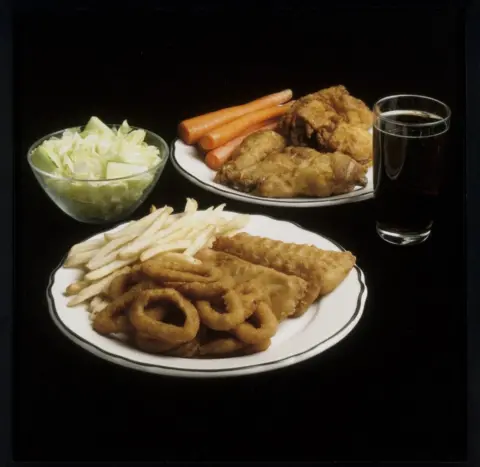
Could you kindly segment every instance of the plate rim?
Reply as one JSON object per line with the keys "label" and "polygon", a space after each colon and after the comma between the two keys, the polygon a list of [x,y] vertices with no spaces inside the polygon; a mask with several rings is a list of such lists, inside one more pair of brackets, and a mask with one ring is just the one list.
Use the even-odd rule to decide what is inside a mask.
{"label": "plate rim", "polygon": [[170,145],[170,159],[176,170],[188,180],[197,186],[213,193],[238,201],[244,201],[253,204],[281,207],[300,207],[304,208],[330,206],[353,203],[367,200],[373,198],[373,188],[369,191],[353,196],[339,198],[334,196],[324,198],[320,198],[312,200],[303,200],[300,198],[293,200],[283,200],[279,198],[248,196],[241,192],[237,192],[233,193],[221,187],[214,186],[210,185],[189,172],[177,161],[176,150],[176,143],[181,142],[185,144],[180,138],[175,137]]}
{"label": "plate rim", "polygon": [[[61,269],[68,254],[67,252],[62,258],[58,265],[50,272],[46,293],[47,302],[51,318],[62,333],[71,340],[84,349],[104,360],[128,368],[155,374],[182,376],[188,377],[217,376],[233,376],[237,374],[246,374],[272,370],[292,365],[295,359],[305,360],[318,354],[314,353],[311,357],[307,356],[324,344],[334,339],[343,332],[347,331],[334,345],[346,337],[354,328],[362,316],[368,294],[368,290],[362,269],[356,263],[353,268],[357,275],[356,279],[360,287],[357,297],[355,309],[348,321],[333,334],[305,350],[282,357],[272,361],[247,365],[233,368],[213,369],[188,369],[141,362],[115,354],[103,349],[96,344],[91,342],[78,334],[64,323],[58,312],[52,290],[57,272]],[[298,223],[275,218],[271,216],[262,214],[255,214],[256,216],[263,217],[276,221],[289,223],[308,233],[318,236],[332,243],[341,251],[347,251],[344,247],[327,237],[304,228]],[[98,232],[78,242],[80,243],[103,233]],[[124,222],[102,232],[104,233],[115,229],[124,224]],[[156,368],[161,371],[151,371]]]}

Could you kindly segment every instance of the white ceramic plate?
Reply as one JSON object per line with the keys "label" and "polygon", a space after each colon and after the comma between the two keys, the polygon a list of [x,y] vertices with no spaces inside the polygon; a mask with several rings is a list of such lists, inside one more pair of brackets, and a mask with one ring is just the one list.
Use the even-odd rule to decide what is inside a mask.
{"label": "white ceramic plate", "polygon": [[[73,308],[67,307],[68,298],[63,295],[66,286],[79,278],[81,271],[73,269],[63,269],[62,262],[52,273],[47,291],[47,297],[50,313],[55,323],[68,338],[88,351],[106,360],[129,368],[162,375],[193,377],[237,376],[268,371],[291,365],[312,357],[324,351],[345,337],[355,326],[362,315],[367,294],[363,272],[356,266],[344,281],[330,294],[311,306],[309,310],[300,318],[287,320],[280,324],[277,334],[273,337],[271,346],[267,351],[253,355],[220,359],[188,359],[148,354],[134,348],[119,340],[99,335],[92,328],[86,307],[81,305]],[[323,249],[339,251],[344,249],[331,241],[317,234],[307,231],[292,223],[258,215],[252,215],[249,223],[244,231],[254,235],[259,235],[288,242],[311,244]],[[234,214],[226,211],[226,218]]]}
{"label": "white ceramic plate", "polygon": [[358,187],[350,193],[323,198],[316,198],[300,197],[284,199],[282,198],[268,198],[240,192],[220,184],[213,181],[216,173],[206,165],[195,147],[186,144],[177,138],[171,146],[171,161],[178,172],[187,179],[198,186],[206,190],[231,199],[257,204],[271,206],[302,208],[329,206],[363,201],[372,198],[373,194],[373,169],[370,167],[367,173],[368,182],[366,187],[362,188]]}

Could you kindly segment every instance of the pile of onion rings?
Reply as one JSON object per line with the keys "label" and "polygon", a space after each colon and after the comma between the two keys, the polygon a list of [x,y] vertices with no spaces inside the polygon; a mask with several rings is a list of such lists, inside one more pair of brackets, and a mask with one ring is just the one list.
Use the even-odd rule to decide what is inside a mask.
{"label": "pile of onion rings", "polygon": [[264,301],[253,285],[243,284],[235,288],[232,278],[225,277],[214,267],[177,260],[168,260],[160,258],[151,259],[116,276],[110,284],[104,295],[96,304],[97,308],[92,315],[93,330],[103,335],[125,335],[130,344],[145,352],[183,358],[218,358],[245,355],[261,352],[268,349],[279,323],[269,304]]}

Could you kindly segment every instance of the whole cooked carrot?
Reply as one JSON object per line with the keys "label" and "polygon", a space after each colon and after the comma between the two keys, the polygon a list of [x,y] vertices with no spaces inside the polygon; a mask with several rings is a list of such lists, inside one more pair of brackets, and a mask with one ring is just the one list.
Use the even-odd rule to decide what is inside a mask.
{"label": "whole cooked carrot", "polygon": [[275,106],[249,113],[231,122],[214,129],[205,135],[200,139],[199,144],[203,150],[209,150],[214,149],[239,136],[251,126],[257,123],[274,118],[278,117],[284,114],[288,111],[290,104],[279,106]]}
{"label": "whole cooked carrot", "polygon": [[187,144],[192,144],[198,141],[204,135],[215,128],[230,122],[246,114],[259,110],[286,103],[292,99],[292,90],[287,89],[277,93],[271,94],[242,105],[226,108],[182,121],[178,127],[178,132],[181,139]]}
{"label": "whole cooked carrot", "polygon": [[214,170],[219,170],[231,156],[236,148],[241,144],[246,137],[258,131],[268,130],[272,130],[276,128],[278,124],[278,121],[271,121],[268,123],[265,122],[255,125],[241,135],[225,144],[210,151],[206,154],[205,161],[208,167]]}

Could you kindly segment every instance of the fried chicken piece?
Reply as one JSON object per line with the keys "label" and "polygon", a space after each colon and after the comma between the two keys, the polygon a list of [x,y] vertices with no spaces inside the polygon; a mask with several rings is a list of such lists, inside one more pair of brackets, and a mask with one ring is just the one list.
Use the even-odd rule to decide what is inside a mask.
{"label": "fried chicken piece", "polygon": [[248,180],[244,179],[243,172],[250,167],[260,162],[270,153],[276,151],[280,151],[286,146],[286,142],[285,138],[275,131],[266,130],[254,133],[246,138],[242,143],[234,152],[231,157],[221,168],[217,173],[214,180],[215,182],[231,186],[235,188],[237,184],[248,185]]}
{"label": "fried chicken piece", "polygon": [[[358,185],[365,186],[367,182],[364,168],[347,155],[340,153],[322,154],[313,149],[304,147],[288,147],[282,152],[271,153],[260,163],[244,171],[242,179],[236,186],[240,189],[249,189],[257,195],[271,197],[285,197],[305,196],[324,197],[346,193],[351,191]],[[246,186],[240,183],[245,180],[249,180]]]}
{"label": "fried chicken piece", "polygon": [[305,245],[283,242],[257,236],[252,236],[246,233],[240,233],[230,237],[218,237],[213,246],[213,250],[225,252],[252,263],[274,269],[280,272],[300,277],[308,282],[308,288],[296,310],[294,317],[301,316],[316,299],[333,291],[346,277],[355,264],[356,259],[349,251],[341,252],[323,250],[311,245]]}
{"label": "fried chicken piece", "polygon": [[344,123],[340,123],[331,134],[320,137],[319,141],[320,145],[330,151],[342,152],[350,156],[357,162],[365,167],[372,165],[373,151],[373,141],[372,136],[367,130]]}
{"label": "fried chicken piece", "polygon": [[[328,105],[321,101],[314,100],[298,108],[296,112],[290,119],[290,126],[288,130],[290,139],[294,145],[313,147],[322,152],[342,152],[350,156],[363,165],[368,166],[371,162],[373,155],[373,144],[371,134],[363,128],[346,123],[339,114],[332,112]],[[287,131],[283,125],[283,130]]]}
{"label": "fried chicken piece", "polygon": [[279,126],[280,130],[290,141],[294,145],[316,148],[321,152],[342,152],[348,155],[366,167],[371,164],[373,154],[372,137],[368,131],[373,123],[373,114],[363,102],[350,95],[344,86],[336,86],[305,96],[297,101],[282,119]]}
{"label": "fried chicken piece", "polygon": [[373,124],[373,112],[368,108],[364,102],[359,99],[352,96],[343,85],[323,89],[314,95],[318,98],[329,104],[346,122],[354,126],[368,130]]}
{"label": "fried chicken piece", "polygon": [[196,258],[201,260],[204,265],[221,270],[224,277],[228,276],[234,279],[234,288],[238,290],[239,286],[246,285],[252,290],[269,305],[279,322],[296,313],[304,295],[307,289],[307,283],[302,279],[294,275],[288,275],[263,266],[250,263],[230,254],[209,249],[204,249],[197,253]]}

